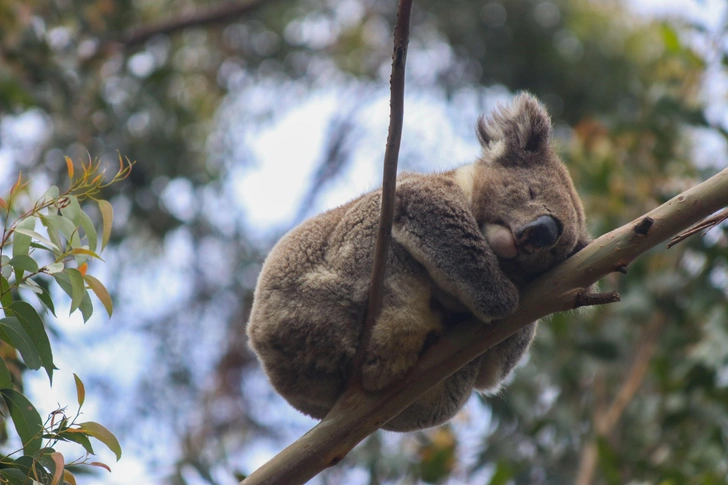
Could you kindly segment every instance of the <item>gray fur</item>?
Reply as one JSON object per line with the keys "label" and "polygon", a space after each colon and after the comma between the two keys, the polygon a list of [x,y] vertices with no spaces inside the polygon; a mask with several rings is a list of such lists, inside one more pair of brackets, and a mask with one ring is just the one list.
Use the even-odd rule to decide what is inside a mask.
{"label": "gray fur", "polygon": [[[414,366],[424,347],[449,327],[475,315],[485,325],[516,310],[520,288],[588,242],[582,207],[567,171],[550,146],[550,121],[544,108],[531,95],[520,94],[510,107],[500,109],[489,119],[479,119],[477,132],[484,149],[482,159],[458,169],[436,174],[403,174],[398,178],[393,239],[387,263],[383,309],[375,327],[362,371],[363,386],[375,391],[397,382]],[[316,418],[323,418],[343,390],[363,322],[380,204],[379,189],[304,222],[281,239],[268,256],[258,281],[248,331],[250,343],[274,387],[292,406]],[[489,392],[497,390],[525,353],[535,333],[535,322],[478,358],[433,389],[383,427],[394,431],[409,431],[442,424],[456,414],[474,389]],[[485,237],[487,227],[505,227],[514,236],[520,228],[546,214],[557,220],[563,233],[552,247],[537,250],[507,235],[505,247],[512,243],[518,250],[516,257],[498,257],[498,243]]]}

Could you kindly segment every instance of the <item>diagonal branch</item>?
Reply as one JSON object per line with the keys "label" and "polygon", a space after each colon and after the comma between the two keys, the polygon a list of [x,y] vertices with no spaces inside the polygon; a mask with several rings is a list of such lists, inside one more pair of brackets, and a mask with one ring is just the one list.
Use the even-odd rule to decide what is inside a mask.
{"label": "diagonal branch", "polygon": [[[470,321],[456,326],[425,352],[414,370],[399,384],[375,393],[349,388],[322,422],[276,456],[244,481],[244,485],[271,484],[303,484],[324,469],[341,461],[354,446],[402,411],[426,392],[481,354],[535,320],[553,313],[572,309],[576,303],[577,295],[607,274],[622,270],[640,255],[720,209],[728,206],[728,168],[710,179],[682,193],[639,219],[601,236],[580,252],[535,281],[523,291],[517,311],[507,318],[485,325],[477,321]],[[645,223],[648,217],[653,223]]]}
{"label": "diagonal branch", "polygon": [[728,209],[726,209],[713,216],[708,218],[685,231],[673,237],[667,245],[668,249],[669,248],[701,230],[705,230],[704,235],[711,229],[717,226],[728,219]]}
{"label": "diagonal branch", "polygon": [[[658,312],[643,330],[633,347],[633,361],[617,393],[609,406],[602,405],[599,398],[595,404],[594,414],[592,419],[594,435],[589,437],[583,446],[575,483],[577,485],[591,485],[599,460],[597,444],[597,438],[608,437],[614,430],[627,407],[639,390],[643,383],[656,350],[659,337],[667,319],[662,312]],[[601,387],[595,383],[595,388]],[[596,393],[598,398],[600,393]]]}
{"label": "diagonal branch", "polygon": [[122,52],[126,49],[140,45],[156,35],[164,34],[169,35],[191,27],[197,27],[220,23],[231,23],[265,5],[271,3],[276,0],[245,0],[241,1],[231,1],[209,7],[194,10],[176,17],[156,23],[131,28],[121,32],[112,33],[107,36],[102,36],[99,43],[95,49],[81,58],[84,65],[95,62],[104,57]]}
{"label": "diagonal branch", "polygon": [[247,0],[241,1],[227,2],[203,9],[194,11],[159,23],[134,28],[124,32],[116,40],[127,47],[143,43],[152,37],[159,34],[170,34],[186,28],[219,23],[228,23],[236,20],[241,16],[247,14],[261,6],[272,2],[274,0]]}

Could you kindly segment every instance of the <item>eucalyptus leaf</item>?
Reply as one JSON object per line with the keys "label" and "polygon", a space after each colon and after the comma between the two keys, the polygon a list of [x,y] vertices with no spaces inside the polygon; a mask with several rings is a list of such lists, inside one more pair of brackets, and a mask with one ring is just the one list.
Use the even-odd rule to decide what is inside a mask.
{"label": "eucalyptus leaf", "polygon": [[10,308],[14,314],[19,320],[26,332],[30,337],[40,357],[42,364],[46,371],[51,382],[53,374],[54,367],[51,345],[46,331],[45,326],[37,312],[31,305],[24,301],[14,301]]}
{"label": "eucalyptus leaf", "polygon": [[[36,234],[33,230],[35,227],[35,219],[29,216],[28,218],[21,220],[17,225],[13,233],[13,256],[26,255],[29,253],[30,245],[32,238],[32,234]],[[27,235],[26,230],[31,233]]]}
{"label": "eucalyptus leaf", "polygon": [[90,251],[95,252],[97,248],[97,243],[98,239],[96,230],[94,225],[90,217],[83,211],[81,211],[80,216],[81,226],[85,234],[86,238],[88,242],[88,247]]}
{"label": "eucalyptus leaf", "polygon": [[12,389],[0,389],[0,393],[3,397],[9,410],[13,423],[18,434],[22,441],[24,453],[29,456],[41,449],[42,442],[43,424],[41,417],[31,402],[21,393]]}
{"label": "eucalyptus leaf", "polygon": [[67,198],[67,202],[64,207],[61,208],[61,214],[72,222],[75,228],[81,225],[81,218],[80,213],[82,212],[79,203],[77,199],[74,195],[68,195]]}
{"label": "eucalyptus leaf", "polygon": [[19,351],[26,366],[32,370],[36,370],[40,368],[42,363],[39,352],[30,336],[23,325],[15,316],[0,318],[0,330],[2,330],[3,335],[0,336]]}
{"label": "eucalyptus leaf", "polygon": [[0,388],[8,388],[13,389],[13,383],[11,374],[7,367],[7,365],[4,358],[0,357]]}

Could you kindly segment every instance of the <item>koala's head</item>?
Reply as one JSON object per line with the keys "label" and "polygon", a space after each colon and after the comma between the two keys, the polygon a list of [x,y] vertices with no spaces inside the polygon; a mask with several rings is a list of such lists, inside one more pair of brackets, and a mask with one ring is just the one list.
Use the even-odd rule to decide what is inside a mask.
{"label": "koala's head", "polygon": [[473,182],[472,204],[475,217],[507,275],[517,284],[524,284],[582,248],[589,242],[582,205],[568,172],[551,146],[551,122],[547,112],[537,99],[528,94],[519,94],[510,106],[497,109],[489,118],[481,117],[477,126],[477,135],[483,147],[483,156],[472,167]]}

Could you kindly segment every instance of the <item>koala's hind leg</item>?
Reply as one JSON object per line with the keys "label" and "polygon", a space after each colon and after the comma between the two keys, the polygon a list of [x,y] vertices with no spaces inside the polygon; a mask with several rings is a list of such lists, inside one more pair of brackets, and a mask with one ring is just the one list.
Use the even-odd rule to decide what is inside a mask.
{"label": "koala's hind leg", "polygon": [[426,344],[442,332],[442,324],[440,315],[429,307],[430,295],[429,285],[420,276],[399,274],[396,278],[392,277],[388,278],[382,310],[373,328],[370,343],[362,367],[362,379],[364,388],[368,390],[379,390],[402,378],[413,368]]}
{"label": "koala's hind leg", "polygon": [[528,325],[513,335],[486,352],[475,362],[479,362],[479,370],[475,384],[475,388],[480,391],[493,393],[498,391],[501,385],[509,376],[528,349],[535,335],[537,322]]}
{"label": "koala's hind leg", "polygon": [[404,432],[423,429],[443,424],[454,416],[465,404],[472,392],[475,379],[478,373],[479,362],[473,361],[430,390],[381,428],[388,430]]}

